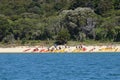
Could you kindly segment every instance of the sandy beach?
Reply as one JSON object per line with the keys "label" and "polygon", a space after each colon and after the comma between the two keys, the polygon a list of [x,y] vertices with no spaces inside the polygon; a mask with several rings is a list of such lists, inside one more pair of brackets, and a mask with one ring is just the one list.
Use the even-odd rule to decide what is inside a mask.
{"label": "sandy beach", "polygon": [[120,52],[120,46],[116,45],[118,46],[113,45],[111,46],[104,46],[106,45],[102,46],[82,46],[82,48],[81,48],[78,46],[68,46],[66,47],[62,45],[58,46],[54,47],[56,46],[46,47],[32,46],[33,47],[27,46],[22,46],[14,47],[4,48],[0,48],[0,53],[47,53],[45,52],[50,53],[48,52],[57,53],[61,53],[66,52],[67,53],[74,52],[78,53],[83,52]]}

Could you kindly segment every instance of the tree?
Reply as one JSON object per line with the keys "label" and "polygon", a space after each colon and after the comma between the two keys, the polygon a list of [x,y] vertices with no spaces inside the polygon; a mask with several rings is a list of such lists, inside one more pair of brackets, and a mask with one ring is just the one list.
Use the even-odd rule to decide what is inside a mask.
{"label": "tree", "polygon": [[[71,35],[71,38],[74,40],[79,40],[77,39],[81,40],[83,38],[79,36],[84,35],[87,37],[85,38],[91,38],[88,36],[92,36],[92,39],[94,39],[94,28],[96,27],[97,21],[97,16],[91,8],[82,8],[80,7],[74,10],[66,10],[66,12],[64,11],[66,15],[63,21],[63,26],[68,29]],[[81,38],[78,38],[79,37]]]}
{"label": "tree", "polygon": [[58,34],[56,41],[56,44],[66,44],[69,39],[70,39],[70,35],[67,29],[62,29]]}
{"label": "tree", "polygon": [[114,9],[113,0],[112,1],[106,0],[100,0],[99,3],[96,8],[96,13],[102,15],[109,11],[113,10]]}
{"label": "tree", "polygon": [[0,17],[0,40],[1,42],[3,38],[12,33],[12,29],[10,24],[9,24],[8,20],[2,17]]}
{"label": "tree", "polygon": [[114,0],[114,8],[118,10],[120,9],[120,0]]}

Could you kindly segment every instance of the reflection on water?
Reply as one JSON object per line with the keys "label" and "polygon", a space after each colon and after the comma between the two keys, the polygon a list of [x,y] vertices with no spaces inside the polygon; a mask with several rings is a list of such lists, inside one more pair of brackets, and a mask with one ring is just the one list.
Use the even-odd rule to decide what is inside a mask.
{"label": "reflection on water", "polygon": [[0,54],[0,80],[120,80],[120,65],[119,58],[120,60],[120,55],[119,53],[115,53],[109,54],[111,53],[95,54],[88,53],[82,54],[25,54],[21,53],[23,54]]}

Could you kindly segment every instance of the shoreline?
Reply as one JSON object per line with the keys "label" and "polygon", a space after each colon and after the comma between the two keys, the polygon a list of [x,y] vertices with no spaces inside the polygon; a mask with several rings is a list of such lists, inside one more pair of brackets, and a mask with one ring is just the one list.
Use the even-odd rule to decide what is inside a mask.
{"label": "shoreline", "polygon": [[58,45],[60,46],[55,46],[47,47],[43,46],[45,47],[41,46],[22,46],[12,47],[4,48],[0,48],[0,53],[77,53],[92,52],[120,52],[120,45],[108,45],[110,46],[106,45],[98,46],[88,45],[90,46],[86,45],[88,46],[85,45],[79,46],[80,45],[76,46],[72,46]]}

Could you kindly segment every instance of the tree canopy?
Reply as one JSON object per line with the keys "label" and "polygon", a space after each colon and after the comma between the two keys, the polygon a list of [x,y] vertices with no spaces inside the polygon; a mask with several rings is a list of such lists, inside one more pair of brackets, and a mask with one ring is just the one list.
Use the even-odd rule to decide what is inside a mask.
{"label": "tree canopy", "polygon": [[0,0],[0,42],[11,42],[15,40],[47,40],[47,39],[60,41],[61,40],[64,44],[68,40],[83,41],[91,39],[95,40],[104,41],[106,40],[111,41],[120,41],[120,0],[71,0]]}

